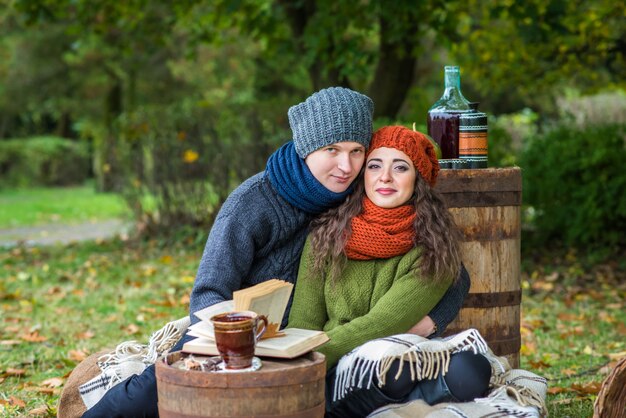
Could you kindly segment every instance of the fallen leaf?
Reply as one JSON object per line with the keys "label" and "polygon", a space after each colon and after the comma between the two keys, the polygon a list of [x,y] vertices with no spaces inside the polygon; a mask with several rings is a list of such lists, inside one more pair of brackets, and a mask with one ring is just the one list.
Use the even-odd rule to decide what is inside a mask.
{"label": "fallen leaf", "polygon": [[6,377],[10,377],[8,376],[15,377],[22,376],[26,375],[26,371],[25,369],[21,369],[9,368],[2,374]]}
{"label": "fallen leaf", "polygon": [[571,391],[571,389],[562,387],[551,387],[546,391],[550,394],[557,394],[569,392]]}
{"label": "fallen leaf", "polygon": [[110,323],[115,322],[119,320],[118,316],[115,314],[113,314],[103,319],[103,322],[108,323]]}
{"label": "fallen leaf", "polygon": [[186,275],[181,278],[182,283],[190,284],[195,282],[195,278],[194,276]]}
{"label": "fallen leaf", "polygon": [[28,342],[43,342],[48,340],[48,338],[40,335],[37,330],[33,332],[24,334],[20,336],[21,339]]}
{"label": "fallen leaf", "polygon": [[561,313],[557,315],[557,318],[562,321],[574,321],[582,319],[578,316],[570,313]]}
{"label": "fallen leaf", "polygon": [[26,390],[26,391],[40,393],[40,394],[53,395],[59,392],[60,390],[59,388],[55,388],[45,387],[40,386],[38,387],[27,387],[23,389]]}
{"label": "fallen leaf", "polygon": [[56,295],[65,296],[65,292],[63,290],[60,286],[54,286],[50,288],[49,288],[46,293],[48,295]]}
{"label": "fallen leaf", "polygon": [[523,343],[520,349],[520,353],[524,356],[531,355],[529,354],[534,354],[536,351],[536,344],[535,344],[531,342],[528,342],[524,344]]}
{"label": "fallen leaf", "polygon": [[573,375],[577,374],[577,371],[572,369],[565,369],[561,370],[561,373],[566,376],[569,377],[573,376]]}
{"label": "fallen leaf", "polygon": [[88,353],[85,352],[81,350],[70,350],[68,354],[68,358],[73,361],[80,362],[84,360],[84,359],[88,357]]}
{"label": "fallen leaf", "polygon": [[83,332],[79,333],[76,335],[77,339],[90,339],[94,337],[95,335],[95,333],[90,331],[85,331],[87,332]]}
{"label": "fallen leaf", "polygon": [[155,300],[151,300],[149,303],[152,305],[166,307],[172,307],[176,306],[176,303],[170,298],[168,297],[164,299]]}
{"label": "fallen leaf", "polygon": [[147,277],[152,276],[157,272],[157,269],[155,267],[151,266],[143,266],[142,270],[142,274]]}
{"label": "fallen leaf", "polygon": [[9,403],[10,405],[14,405],[18,407],[22,408],[26,406],[26,403],[22,400],[13,396],[12,395],[9,399]]}
{"label": "fallen leaf", "polygon": [[140,330],[138,326],[134,324],[130,324],[124,329],[127,334],[135,334],[139,333]]}
{"label": "fallen leaf", "polygon": [[45,380],[41,383],[41,385],[46,387],[53,388],[59,387],[63,385],[64,382],[63,379],[57,377],[53,377]]}
{"label": "fallen leaf", "polygon": [[574,391],[584,394],[597,394],[600,390],[601,386],[601,382],[588,382],[590,383],[580,384],[572,384],[571,387]]}
{"label": "fallen leaf", "polygon": [[0,340],[0,345],[4,345],[6,346],[13,345],[17,345],[22,343],[22,341],[20,340],[2,340],[1,342]]}
{"label": "fallen leaf", "polygon": [[529,362],[532,368],[537,369],[543,369],[551,367],[551,365],[542,360],[536,361],[534,361],[530,360]]}
{"label": "fallen leaf", "polygon": [[532,320],[522,322],[522,327],[531,329],[531,330],[539,328],[544,328],[546,324],[546,322],[542,319],[530,319]]}
{"label": "fallen leaf", "polygon": [[605,311],[600,311],[598,314],[599,319],[605,322],[612,324],[616,322],[617,322],[614,316],[611,315]]}
{"label": "fallen leaf", "polygon": [[47,406],[43,406],[30,410],[29,412],[29,416],[38,416],[47,415],[49,410]]}
{"label": "fallen leaf", "polygon": [[609,353],[608,355],[609,359],[614,360],[619,360],[624,357],[626,357],[626,351],[621,351],[623,352],[613,353]]}

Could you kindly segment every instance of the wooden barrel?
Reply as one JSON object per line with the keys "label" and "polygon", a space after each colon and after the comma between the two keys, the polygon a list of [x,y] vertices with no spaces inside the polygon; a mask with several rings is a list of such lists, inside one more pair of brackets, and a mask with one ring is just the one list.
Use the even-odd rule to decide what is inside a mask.
{"label": "wooden barrel", "polygon": [[320,418],[324,416],[325,403],[324,390],[326,367],[325,357],[321,354],[313,352],[293,360],[262,359],[262,367],[258,371],[233,373],[192,371],[178,369],[170,365],[187,355],[181,352],[173,352],[156,363],[156,371],[159,415],[163,418],[221,417],[249,417]]}
{"label": "wooden barrel", "polygon": [[506,357],[514,368],[519,366],[519,351],[521,346],[520,321],[521,288],[520,275],[520,230],[521,226],[520,213],[522,180],[520,167],[499,169],[457,170],[441,170],[435,187],[443,196],[463,236],[461,248],[463,261],[471,277],[470,292],[456,320],[448,326],[446,335],[470,328],[476,328],[488,342],[495,354]]}
{"label": "wooden barrel", "polygon": [[616,365],[607,377],[602,384],[594,405],[594,413],[593,418],[623,418],[626,413],[626,356],[618,361]]}

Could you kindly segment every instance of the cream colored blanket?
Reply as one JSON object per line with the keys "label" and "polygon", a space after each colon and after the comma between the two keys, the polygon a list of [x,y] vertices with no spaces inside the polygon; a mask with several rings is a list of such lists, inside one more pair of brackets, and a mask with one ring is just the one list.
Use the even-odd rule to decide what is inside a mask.
{"label": "cream colored blanket", "polygon": [[414,401],[404,404],[394,404],[379,409],[371,414],[370,417],[383,418],[425,417],[432,418],[487,418],[512,416],[517,417],[546,417],[547,413],[545,402],[547,390],[547,383],[546,379],[531,372],[520,369],[512,369],[505,358],[495,356],[477,330],[470,329],[449,337],[430,340],[411,334],[402,334],[371,341],[357,348],[342,358],[338,365],[334,399],[341,399],[351,387],[367,387],[373,384],[370,376],[377,375],[379,380],[383,379],[392,362],[396,359],[410,362],[412,379],[416,380],[434,377],[447,372],[451,355],[457,352],[470,350],[485,355],[492,367],[492,373],[489,396],[466,403],[448,403],[431,406],[422,401]]}

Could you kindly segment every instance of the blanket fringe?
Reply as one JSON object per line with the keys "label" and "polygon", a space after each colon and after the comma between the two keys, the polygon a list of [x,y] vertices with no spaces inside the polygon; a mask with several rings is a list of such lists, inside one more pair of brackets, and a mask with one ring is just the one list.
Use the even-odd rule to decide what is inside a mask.
{"label": "blanket fringe", "polygon": [[82,398],[88,409],[113,387],[133,375],[142,373],[148,366],[155,363],[159,356],[167,352],[182,336],[190,324],[190,318],[186,316],[178,320],[170,322],[151,335],[148,344],[141,344],[136,341],[128,341],[120,343],[113,351],[99,357],[97,363],[102,373],[91,381],[82,385],[79,389]]}
{"label": "blanket fringe", "polygon": [[337,367],[337,373],[333,398],[334,402],[341,399],[353,388],[371,387],[375,373],[380,387],[384,386],[387,373],[396,359],[400,360],[400,366],[394,378],[398,379],[402,372],[404,362],[409,362],[410,366],[411,380],[433,379],[447,373],[451,355],[457,352],[471,350],[475,353],[487,353],[489,349],[487,344],[478,331],[474,329],[470,329],[453,336],[442,339],[429,340],[412,334],[402,334],[374,340],[364,344],[342,357]]}

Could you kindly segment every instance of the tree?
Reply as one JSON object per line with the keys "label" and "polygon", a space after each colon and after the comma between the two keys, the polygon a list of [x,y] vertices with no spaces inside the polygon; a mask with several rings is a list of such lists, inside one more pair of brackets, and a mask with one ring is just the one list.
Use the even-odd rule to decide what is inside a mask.
{"label": "tree", "polygon": [[375,114],[380,117],[395,118],[413,82],[416,65],[424,47],[422,40],[435,28],[438,36],[446,38],[454,32],[457,20],[457,9],[461,7],[461,1],[398,1],[390,2],[379,0],[358,2],[346,0],[260,1],[218,0],[209,3],[199,2],[193,14],[199,23],[193,25],[197,30],[196,35],[205,40],[218,43],[224,31],[235,29],[263,45],[262,56],[264,60],[298,59],[309,75],[310,85],[302,90],[307,92],[334,85],[338,85],[355,88],[368,94],[375,102]]}
{"label": "tree", "polygon": [[488,1],[470,0],[468,4],[468,12],[459,28],[460,41],[451,45],[452,52],[464,66],[465,74],[471,78],[483,97],[501,104],[498,111],[516,110],[522,104],[549,109],[546,104],[566,88],[574,88],[586,93],[626,87],[626,26],[624,22],[626,7],[625,3],[608,0],[583,1],[549,0],[511,1]]}
{"label": "tree", "polygon": [[[131,112],[137,105],[138,96],[147,91],[151,100],[171,96],[163,81],[167,80],[168,88],[176,84],[174,80],[168,80],[167,59],[175,51],[168,42],[173,42],[171,33],[176,22],[175,7],[167,3],[157,3],[138,0],[125,2],[52,0],[19,0],[14,3],[18,19],[25,22],[27,28],[43,34],[45,29],[50,27],[63,32],[65,41],[62,51],[57,49],[54,59],[62,61],[68,74],[80,75],[74,79],[79,81],[75,86],[61,80],[63,76],[54,78],[51,83],[73,88],[72,95],[79,104],[75,110],[84,132],[94,138],[94,168],[100,190],[118,190],[122,187],[124,171],[121,152],[125,148],[119,142],[119,136],[115,124],[125,111]],[[83,105],[95,101],[100,102],[96,109]],[[137,148],[130,152],[138,153]]]}

